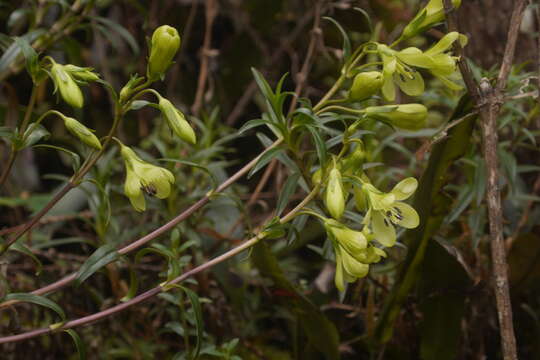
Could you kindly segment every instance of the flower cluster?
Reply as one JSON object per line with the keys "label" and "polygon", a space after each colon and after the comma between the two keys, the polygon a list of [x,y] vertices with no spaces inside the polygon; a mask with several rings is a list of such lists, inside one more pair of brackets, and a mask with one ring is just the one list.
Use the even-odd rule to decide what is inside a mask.
{"label": "flower cluster", "polygon": [[84,98],[81,90],[78,84],[84,84],[99,80],[99,76],[91,70],[94,70],[92,68],[80,67],[70,64],[64,65],[56,63],[52,58],[48,58],[52,64],[49,73],[52,80],[55,86],[55,93],[58,89],[61,96],[66,103],[76,108],[81,108],[84,103]]}
{"label": "flower cluster", "polygon": [[[408,199],[415,191],[418,185],[417,180],[411,177],[400,181],[389,193],[385,193],[376,188],[362,171],[362,162],[364,151],[360,143],[349,156],[334,164],[326,181],[325,206],[331,217],[324,220],[324,225],[328,236],[331,240],[333,245],[336,263],[335,283],[338,290],[343,291],[345,282],[351,282],[368,274],[370,264],[377,262],[386,255],[382,247],[391,247],[395,245],[396,239],[395,225],[410,229],[419,226],[419,217],[416,211],[409,205],[401,201]],[[354,230],[339,222],[344,213],[349,192],[353,193],[357,210],[365,214],[359,231]],[[343,182],[344,178],[355,179],[360,185],[347,188]]]}

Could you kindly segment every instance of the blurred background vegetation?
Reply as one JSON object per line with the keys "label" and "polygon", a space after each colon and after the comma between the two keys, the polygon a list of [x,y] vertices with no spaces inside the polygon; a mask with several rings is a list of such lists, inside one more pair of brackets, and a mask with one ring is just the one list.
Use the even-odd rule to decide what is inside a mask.
{"label": "blurred background vegetation", "polygon": [[[299,77],[310,42],[315,16],[331,16],[344,27],[355,45],[374,37],[380,42],[391,42],[424,2],[415,0],[230,0],[82,1],[76,12],[72,1],[60,0],[0,1],[0,126],[13,127],[28,102],[32,84],[20,57],[8,56],[12,36],[23,36],[31,42],[41,39],[39,50],[60,62],[92,67],[118,90],[134,72],[145,73],[148,36],[163,23],[177,28],[183,40],[173,68],[156,88],[184,112],[197,127],[200,140],[193,148],[174,140],[152,107],[130,113],[120,128],[118,138],[166,164],[174,162],[176,186],[172,196],[164,202],[150,201],[147,213],[134,213],[122,192],[123,166],[115,149],[109,151],[92,174],[97,182],[73,191],[45,217],[24,241],[44,266],[38,277],[36,263],[28,256],[12,250],[0,260],[0,297],[9,292],[28,292],[76,271],[96,248],[108,242],[123,244],[147,233],[171,219],[264,149],[253,133],[238,135],[238,128],[264,111],[264,101],[257,89],[250,67],[260,70],[272,86],[287,72],[284,88],[292,91],[299,81],[306,81],[302,96],[318,100],[338,77],[342,36],[333,24],[323,20],[310,70],[306,79]],[[199,340],[204,358],[281,359],[500,359],[496,312],[490,284],[487,218],[484,201],[485,167],[480,150],[480,135],[475,129],[464,140],[454,138],[463,153],[445,163],[448,167],[437,193],[437,203],[427,215],[437,218],[414,290],[400,303],[392,337],[381,343],[382,314],[416,235],[400,234],[403,244],[341,298],[333,285],[333,265],[319,255],[325,239],[324,231],[314,220],[291,242],[286,239],[272,240],[269,247],[236,258],[200,274],[186,283],[199,296],[203,311],[202,335],[193,307],[182,292],[165,293],[116,316],[78,330],[92,359],[183,359]],[[508,101],[499,120],[501,169],[506,242],[508,246],[515,326],[522,359],[540,357],[540,243],[539,108],[535,96],[519,96],[533,90],[538,77],[538,3],[528,7],[518,43],[516,65],[509,80]],[[156,242],[164,245],[182,243],[176,256],[181,268],[188,269],[236,245],[271,214],[288,175],[285,166],[271,163],[272,169],[243,180]],[[460,94],[452,93],[434,79],[419,101],[430,108],[429,129],[413,132],[392,132],[382,127],[367,143],[373,160],[387,165],[378,169],[378,183],[387,189],[405,176],[421,177],[428,167],[432,139],[457,106]],[[72,171],[71,156],[39,146],[22,152],[0,197],[0,237],[41,208]],[[69,287],[50,296],[72,318],[88,315],[116,304],[126,295],[135,276],[141,291],[166,279],[167,263],[160,254],[148,253],[116,261],[78,287]],[[470,37],[466,50],[477,78],[493,76],[503,54],[512,0],[464,0],[459,12],[461,31]],[[53,107],[80,120],[103,135],[111,125],[111,104],[105,89],[94,84],[84,89],[88,106],[78,112],[58,101],[49,82],[39,90],[36,114]],[[0,347],[3,359],[75,359],[78,353],[66,334],[56,334]],[[52,312],[24,304],[0,310],[0,327],[2,336],[55,322]],[[58,123],[50,122],[48,143],[85,151]],[[413,46],[428,46],[444,34],[442,27],[410,42]],[[0,143],[0,158],[4,164],[9,148]],[[364,9],[369,19],[353,7]],[[68,19],[59,32],[57,24]]]}

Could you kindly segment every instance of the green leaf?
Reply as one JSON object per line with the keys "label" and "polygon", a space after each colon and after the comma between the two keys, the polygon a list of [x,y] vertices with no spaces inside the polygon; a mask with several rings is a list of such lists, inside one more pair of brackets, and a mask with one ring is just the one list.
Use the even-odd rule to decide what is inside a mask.
{"label": "green leaf", "polygon": [[282,304],[292,311],[296,315],[298,324],[305,334],[309,345],[324,355],[326,359],[333,360],[339,359],[339,334],[335,326],[320,310],[320,309],[301,292],[288,280],[280,266],[275,255],[270,250],[267,244],[261,241],[254,246],[251,259],[254,266],[260,271],[261,275],[272,279],[276,288],[283,290],[292,295],[285,297],[281,297],[277,300],[282,300]]}
{"label": "green leaf", "polygon": [[38,305],[49,308],[58,314],[62,321],[66,321],[66,316],[62,308],[58,304],[51,300],[43,296],[27,293],[13,293],[6,295],[2,301],[10,301],[14,300],[16,301],[32,303]]}
{"label": "green leaf", "polygon": [[190,356],[191,359],[198,359],[199,357],[201,346],[202,341],[204,324],[202,314],[202,309],[200,303],[199,298],[196,293],[189,289],[183,286],[180,286],[181,288],[186,294],[190,300],[195,317],[196,323],[196,330],[197,336],[195,348],[191,353]]}
{"label": "green leaf", "polygon": [[38,258],[19,240],[20,241],[14,242],[10,248],[10,250],[16,251],[25,255],[29,256],[35,264],[36,266],[36,270],[35,274],[38,275],[41,273],[42,269],[42,264]]}
{"label": "green leaf", "polygon": [[129,266],[130,278],[130,286],[126,295],[120,299],[120,301],[125,302],[130,300],[137,294],[138,288],[138,278],[137,273],[134,266]]}
{"label": "green leaf", "polygon": [[300,173],[294,173],[293,175],[289,176],[282,189],[276,206],[276,216],[279,216],[288,204],[290,198],[294,193],[297,187],[300,176]]}
{"label": "green leaf", "polygon": [[75,172],[80,168],[80,156],[72,151],[69,150],[59,146],[56,146],[48,144],[39,144],[32,147],[37,148],[48,148],[56,150],[63,152],[67,154],[71,157],[72,161],[72,167]]}
{"label": "green leaf", "polygon": [[44,127],[40,124],[32,123],[25,132],[23,137],[25,140],[21,143],[19,140],[17,143],[17,149],[20,150],[33,145],[39,141],[43,139],[47,139],[50,135],[49,131]]}
{"label": "green leaf", "polygon": [[[22,51],[19,45],[14,41],[4,53],[0,59],[0,73],[7,72],[14,62],[18,61]],[[30,43],[36,40],[40,36],[46,33],[46,29],[34,29],[20,37]]]}
{"label": "green leaf", "polygon": [[254,68],[251,68],[251,70],[255,79],[256,83],[264,97],[268,100],[270,104],[272,104],[274,100],[274,94],[271,88],[268,83],[260,72]]}
{"label": "green leaf", "polygon": [[373,27],[372,23],[371,18],[367,12],[363,9],[358,7],[353,7],[353,11],[354,10],[358,12],[363,16],[367,23],[371,34],[373,31]]}
{"label": "green leaf", "polygon": [[63,330],[70,335],[72,339],[75,344],[79,357],[80,360],[85,360],[86,358],[86,347],[84,343],[79,336],[75,330],[71,329],[70,329]]}
{"label": "green leaf", "polygon": [[254,119],[245,123],[238,131],[240,134],[245,132],[250,129],[260,126],[265,124],[272,125],[272,122],[266,119]]}
{"label": "green leaf", "polygon": [[310,132],[313,138],[316,148],[317,153],[319,160],[321,166],[325,166],[327,161],[327,151],[326,144],[317,130],[317,129],[311,126],[306,126],[306,127]]}
{"label": "green leaf", "polygon": [[27,40],[23,38],[19,37],[15,37],[15,42],[21,49],[24,56],[26,60],[26,68],[32,79],[35,85],[40,82],[46,77],[46,73],[42,70],[38,62],[38,55]]}
{"label": "green leaf", "polygon": [[95,16],[96,17],[91,17],[101,23],[106,27],[114,32],[115,32],[125,40],[131,48],[134,54],[134,55],[138,55],[140,51],[138,44],[134,37],[131,34],[131,33],[118,23],[103,17]]}
{"label": "green leaf", "polygon": [[96,272],[108,264],[118,259],[120,256],[116,248],[116,243],[109,243],[98,248],[85,262],[81,267],[78,272],[75,281],[76,286],[78,286],[88,278]]}
{"label": "green leaf", "polygon": [[323,17],[323,19],[327,20],[333,23],[337,28],[341,34],[343,38],[342,50],[344,55],[344,63],[348,60],[351,55],[351,45],[350,40],[346,32],[343,28],[337,21],[330,17]]}
{"label": "green leaf", "polygon": [[277,147],[268,151],[262,155],[255,165],[248,174],[248,179],[267,164],[278,155],[278,154],[283,152],[285,150],[281,147]]}

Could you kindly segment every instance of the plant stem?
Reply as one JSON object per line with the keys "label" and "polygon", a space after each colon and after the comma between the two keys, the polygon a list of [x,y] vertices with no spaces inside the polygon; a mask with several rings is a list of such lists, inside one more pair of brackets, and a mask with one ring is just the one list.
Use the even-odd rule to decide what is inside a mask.
{"label": "plant stem", "polygon": [[[21,334],[3,337],[0,337],[0,344],[16,342],[26,340],[38,336],[68,329],[83,325],[87,325],[107,317],[115,315],[132,306],[143,302],[162,292],[168,291],[175,284],[179,283],[192,276],[206,270],[239,254],[253,246],[266,237],[267,233],[263,231],[240,245],[217,257],[188,271],[167,283],[155,287],[137,296],[130,300],[103,311],[74,320],[69,321],[60,326],[55,328],[54,330],[50,327],[33,330]],[[313,199],[318,193],[319,188],[315,187],[306,197],[305,199],[286,215],[280,219],[280,223],[285,223],[293,219],[297,213]]]}
{"label": "plant stem", "polygon": [[[265,149],[262,153],[247,164],[241,169],[220,185],[216,189],[212,191],[167,223],[141,238],[118,250],[119,254],[124,255],[142,246],[152,240],[172,229],[181,222],[190,216],[211,200],[212,195],[222,192],[244,175],[255,165],[264,154],[282,143],[283,139],[277,139],[272,145]],[[32,294],[41,295],[49,293],[60,289],[68,285],[76,279],[77,273],[75,272],[53,283],[39,289],[32,291]],[[0,303],[0,309],[18,303],[18,301],[13,300]]]}
{"label": "plant stem", "polygon": [[34,226],[37,222],[73,188],[77,186],[82,178],[89,172],[92,167],[103,154],[108,144],[111,140],[123,116],[120,105],[115,105],[115,115],[113,125],[105,139],[102,147],[95,156],[90,155],[78,171],[74,174],[70,180],[34,217],[22,227],[10,238],[0,246],[0,257],[14,243]]}

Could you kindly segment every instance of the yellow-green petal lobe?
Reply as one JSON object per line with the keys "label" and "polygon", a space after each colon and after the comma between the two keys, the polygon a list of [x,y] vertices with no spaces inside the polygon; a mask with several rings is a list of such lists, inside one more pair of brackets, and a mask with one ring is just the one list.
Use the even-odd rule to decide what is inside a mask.
{"label": "yellow-green petal lobe", "polygon": [[402,180],[397,184],[394,187],[391,192],[394,196],[396,200],[404,200],[410,197],[416,190],[418,186],[418,182],[414,177],[409,177]]}
{"label": "yellow-green petal lobe", "polygon": [[394,222],[398,225],[409,229],[416,228],[419,224],[419,218],[418,214],[414,208],[407,204],[402,202],[397,202],[392,205],[394,209],[398,209],[401,219],[394,221],[395,217],[392,218]]}
{"label": "yellow-green petal lobe", "polygon": [[371,219],[372,230],[377,241],[384,246],[389,247],[395,245],[396,239],[396,233],[394,228],[390,220],[385,217],[381,211],[373,211],[372,214],[372,221]]}

